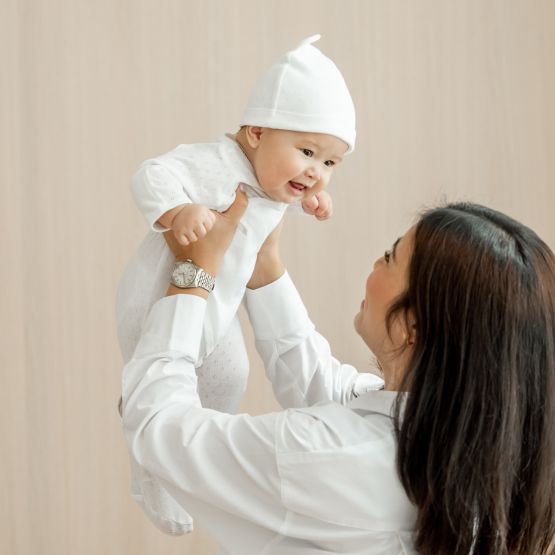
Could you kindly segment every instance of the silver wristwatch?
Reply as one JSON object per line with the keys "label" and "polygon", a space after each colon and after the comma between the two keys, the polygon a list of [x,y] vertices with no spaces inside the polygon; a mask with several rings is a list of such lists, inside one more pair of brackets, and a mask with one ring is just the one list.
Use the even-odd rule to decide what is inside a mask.
{"label": "silver wristwatch", "polygon": [[214,288],[215,282],[215,278],[209,274],[204,270],[192,262],[192,260],[188,259],[183,261],[177,261],[171,275],[171,283],[176,287],[185,289],[199,287],[211,292]]}

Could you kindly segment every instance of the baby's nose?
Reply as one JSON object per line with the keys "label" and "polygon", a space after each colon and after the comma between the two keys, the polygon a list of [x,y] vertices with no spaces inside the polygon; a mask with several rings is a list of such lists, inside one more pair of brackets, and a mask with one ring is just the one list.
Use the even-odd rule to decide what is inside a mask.
{"label": "baby's nose", "polygon": [[319,177],[319,175],[317,169],[313,166],[311,166],[307,168],[306,173],[307,176],[312,179],[318,179]]}

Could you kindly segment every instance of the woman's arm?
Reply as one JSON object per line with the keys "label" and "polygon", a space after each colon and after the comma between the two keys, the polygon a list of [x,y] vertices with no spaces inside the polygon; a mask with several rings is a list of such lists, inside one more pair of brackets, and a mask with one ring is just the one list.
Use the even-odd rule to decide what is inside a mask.
{"label": "woman's arm", "polygon": [[285,269],[280,257],[279,242],[282,227],[281,223],[268,238],[260,250],[255,268],[246,293],[246,307],[255,333],[256,347],[264,363],[267,375],[272,384],[275,396],[284,408],[309,406],[321,401],[332,400],[345,404],[355,397],[369,390],[383,388],[383,380],[369,373],[360,373],[350,365],[341,363],[331,355],[329,343],[318,333],[309,318],[301,298]]}
{"label": "woman's arm", "polygon": [[263,287],[275,281],[285,273],[285,268],[280,255],[279,243],[284,222],[283,218],[270,235],[266,239],[258,253],[256,263],[251,278],[247,284],[247,289],[254,290]]}
{"label": "woman's arm", "polygon": [[[131,458],[160,480],[168,492],[210,529],[217,532],[222,522],[232,522],[237,529],[247,521],[259,522],[269,529],[278,530],[287,514],[281,503],[281,493],[274,440],[277,419],[284,417],[277,413],[261,417],[237,416],[202,408],[198,395],[195,365],[198,358],[208,293],[203,289],[179,289],[170,285],[167,296],[154,304],[144,324],[140,340],[132,358],[123,370],[122,389],[124,430]],[[217,222],[209,235],[187,248],[180,247],[171,233],[166,237],[179,258],[189,258],[216,277],[221,261],[247,203],[246,197],[238,193],[238,200],[227,213],[217,216]]]}
{"label": "woman's arm", "polygon": [[[133,357],[123,370],[123,424],[130,458],[153,475],[170,495],[233,553],[259,553],[272,536],[281,530],[288,514],[282,500],[282,485],[277,463],[276,430],[283,428],[284,412],[259,416],[231,415],[202,407],[198,396],[195,363],[198,356],[206,300],[192,294],[177,294],[160,299],[153,307],[144,325],[142,336]],[[293,422],[301,421],[303,431],[309,416],[292,414]],[[258,525],[254,530],[250,522]]]}
{"label": "woman's arm", "polygon": [[[173,233],[168,231],[164,233],[165,240],[177,260],[191,259],[197,265],[216,278],[224,256],[233,238],[237,226],[248,205],[248,200],[245,194],[237,189],[235,202],[223,213],[214,212],[216,217],[212,230],[200,240],[194,242],[185,247],[179,244]],[[183,289],[170,285],[166,295],[185,294],[192,294],[206,299],[210,294],[202,288],[195,288]]]}

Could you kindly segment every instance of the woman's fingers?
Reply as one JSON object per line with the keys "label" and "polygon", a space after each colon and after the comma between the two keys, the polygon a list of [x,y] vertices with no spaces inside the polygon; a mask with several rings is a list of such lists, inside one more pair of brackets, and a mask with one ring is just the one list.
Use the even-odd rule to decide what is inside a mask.
{"label": "woman's fingers", "polygon": [[235,199],[233,203],[226,211],[222,213],[235,224],[237,224],[245,212],[248,205],[248,198],[246,194],[238,187],[236,190],[236,195]]}
{"label": "woman's fingers", "polygon": [[235,200],[226,212],[222,213],[212,212],[205,216],[204,220],[197,221],[192,229],[188,229],[175,237],[172,232],[165,232],[165,238],[174,255],[179,259],[189,258],[212,275],[216,275],[226,250],[233,238],[237,224],[248,206],[248,200],[246,194],[237,189]]}

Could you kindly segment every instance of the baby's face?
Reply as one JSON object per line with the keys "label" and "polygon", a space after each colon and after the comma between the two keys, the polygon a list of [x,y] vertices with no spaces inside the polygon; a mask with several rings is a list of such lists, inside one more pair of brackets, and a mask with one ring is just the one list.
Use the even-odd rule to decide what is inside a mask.
{"label": "baby's face", "polygon": [[278,202],[292,203],[314,195],[326,187],[331,177],[334,167],[340,162],[348,147],[346,143],[333,136],[319,133],[311,133],[279,130],[263,128],[252,162],[260,185],[267,195]]}

